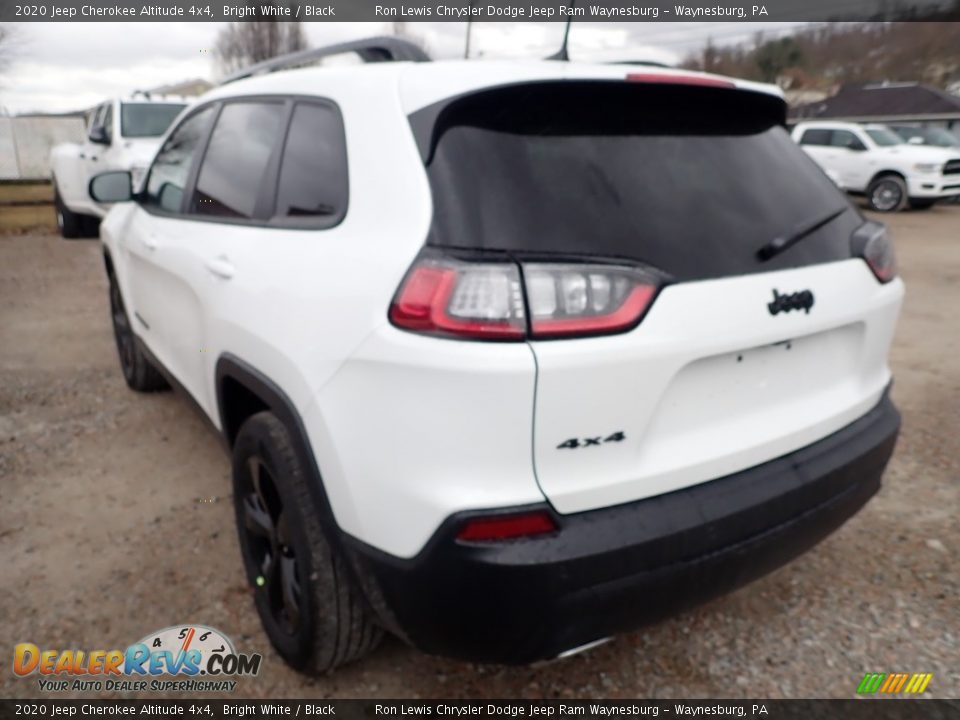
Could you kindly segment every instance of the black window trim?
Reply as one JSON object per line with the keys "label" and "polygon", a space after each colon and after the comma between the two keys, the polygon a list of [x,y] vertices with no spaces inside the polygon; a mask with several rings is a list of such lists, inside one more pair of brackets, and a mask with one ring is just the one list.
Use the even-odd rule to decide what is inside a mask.
{"label": "black window trim", "polygon": [[[191,168],[185,183],[179,212],[171,212],[146,203],[140,198],[137,202],[140,207],[152,215],[168,218],[221,224],[310,231],[331,229],[340,225],[348,214],[350,202],[349,152],[346,141],[345,126],[339,105],[331,99],[319,96],[292,94],[257,94],[215,99],[191,109],[166,137],[170,137],[186,122],[198,113],[213,106],[214,114],[197,148],[197,160]],[[263,102],[279,103],[284,106],[280,130],[274,143],[265,171],[265,178],[256,201],[253,218],[236,218],[206,215],[188,211],[212,135],[224,106],[228,104]],[[295,108],[304,103],[324,106],[332,110],[339,126],[344,152],[346,193],[342,209],[335,215],[309,219],[282,217],[275,217],[281,163]],[[148,187],[149,172],[143,186]]]}

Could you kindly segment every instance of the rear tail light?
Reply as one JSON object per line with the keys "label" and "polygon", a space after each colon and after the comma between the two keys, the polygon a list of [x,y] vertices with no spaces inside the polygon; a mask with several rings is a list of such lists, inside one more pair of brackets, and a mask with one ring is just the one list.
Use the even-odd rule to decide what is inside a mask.
{"label": "rear tail light", "polygon": [[457,535],[458,540],[472,542],[497,541],[544,534],[555,532],[557,528],[556,524],[550,514],[545,510],[526,513],[476,518],[471,518],[464,523]]}
{"label": "rear tail light", "polygon": [[619,333],[636,326],[652,303],[660,283],[659,277],[648,271],[637,268],[603,264],[550,263],[520,263],[504,262],[469,262],[427,255],[416,262],[403,281],[389,311],[390,322],[401,329],[448,337],[497,340],[545,339]]}
{"label": "rear tail light", "polygon": [[511,263],[464,263],[453,260],[426,258],[417,262],[406,277],[390,309],[390,320],[398,327],[419,332],[465,338],[500,340],[520,340],[525,334],[524,306],[517,267]]}
{"label": "rear tail light", "polygon": [[639,269],[605,265],[553,264],[523,264],[523,269],[529,306],[531,334],[533,338],[552,338],[621,332],[635,326],[640,320],[654,298],[659,283],[654,277]]}
{"label": "rear tail light", "polygon": [[854,254],[864,259],[877,279],[882,283],[887,283],[896,277],[897,273],[896,259],[893,242],[886,226],[875,222],[867,222],[855,231],[852,238],[853,250]]}

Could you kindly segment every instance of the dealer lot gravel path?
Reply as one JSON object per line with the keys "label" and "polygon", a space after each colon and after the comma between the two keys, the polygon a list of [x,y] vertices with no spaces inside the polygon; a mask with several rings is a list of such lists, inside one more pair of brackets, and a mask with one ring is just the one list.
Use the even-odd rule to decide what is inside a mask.
{"label": "dealer lot gravel path", "polygon": [[213,625],[231,636],[240,651],[264,654],[260,676],[239,681],[236,697],[382,697],[386,698],[489,697],[851,697],[865,671],[933,672],[928,695],[957,698],[960,691],[960,425],[960,205],[884,217],[893,228],[908,294],[893,353],[894,395],[905,424],[881,493],[841,530],[800,559],[749,587],[674,619],[619,638],[605,646],[566,661],[522,668],[472,665],[428,657],[390,639],[370,658],[327,677],[308,679],[289,670],[267,644],[246,589],[233,526],[227,456],[189,403],[174,393],[140,396],[126,389],[115,356],[100,249],[96,241],[66,242],[46,233],[0,239],[0,573],[0,697],[39,697],[37,678],[18,679],[11,672],[13,644],[28,641],[48,649],[119,649],[162,627],[188,622]]}

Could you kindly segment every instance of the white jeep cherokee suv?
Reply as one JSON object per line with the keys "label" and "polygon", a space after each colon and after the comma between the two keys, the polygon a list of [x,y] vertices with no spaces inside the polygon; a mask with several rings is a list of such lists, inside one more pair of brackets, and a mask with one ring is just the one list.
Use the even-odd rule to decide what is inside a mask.
{"label": "white jeep cherokee suv", "polygon": [[129,170],[133,173],[135,187],[142,177],[158,147],[162,137],[174,119],[187,105],[183,102],[176,102],[151,96],[147,93],[137,93],[129,99],[111,99],[97,106],[89,115],[87,137],[83,144],[61,143],[51,149],[50,162],[58,227],[63,237],[72,238],[93,234],[97,220],[103,217],[109,208],[95,202],[88,193],[89,183],[93,176],[106,170]]}
{"label": "white jeep cherokee suv", "polygon": [[903,294],[886,230],[866,220],[788,137],[783,97],[767,86],[665,69],[555,62],[425,62],[421,51],[393,39],[339,45],[385,63],[283,71],[279,60],[207,94],[170,130],[141,190],[132,196],[129,173],[108,173],[93,179],[93,196],[116,204],[102,225],[116,342],[126,382],[138,391],[181,385],[218,430],[232,453],[235,509],[242,557],[265,631],[293,667],[323,672],[366,653],[386,629],[425,651],[478,661],[527,662],[562,655],[725,593],[778,567],[834,531],[877,491],[900,425],[890,398],[887,356]]}
{"label": "white jeep cherokee suv", "polygon": [[955,148],[944,148],[910,144],[886,126],[823,121],[799,123],[791,135],[809,155],[844,189],[852,194],[865,195],[870,208],[882,212],[898,211],[908,205],[914,209],[928,209],[939,200],[960,196],[960,152]]}

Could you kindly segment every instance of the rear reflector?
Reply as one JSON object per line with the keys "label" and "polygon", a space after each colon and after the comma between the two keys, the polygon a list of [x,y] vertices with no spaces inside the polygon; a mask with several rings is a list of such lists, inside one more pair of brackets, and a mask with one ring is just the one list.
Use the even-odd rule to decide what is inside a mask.
{"label": "rear reflector", "polygon": [[692,85],[711,87],[728,88],[737,88],[735,83],[724,79],[694,75],[646,73],[631,73],[626,76],[626,80],[632,82],[637,82],[667,84]]}
{"label": "rear reflector", "polygon": [[482,518],[474,518],[467,520],[457,535],[458,540],[477,542],[482,541],[492,541],[503,540],[549,533],[556,531],[557,527],[549,513],[545,511],[538,511],[522,514],[497,516]]}

